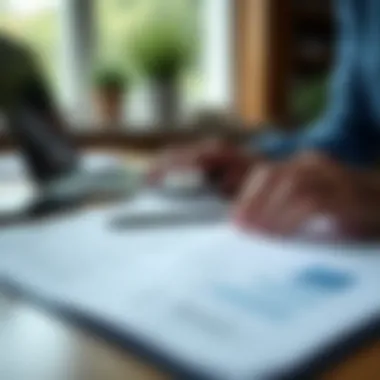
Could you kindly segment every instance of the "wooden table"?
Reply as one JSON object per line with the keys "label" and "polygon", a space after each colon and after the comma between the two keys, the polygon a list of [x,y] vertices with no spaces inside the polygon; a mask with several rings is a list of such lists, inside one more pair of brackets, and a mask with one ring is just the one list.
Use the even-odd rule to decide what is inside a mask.
{"label": "wooden table", "polygon": [[[144,380],[171,379],[171,377],[128,353],[123,351],[112,345],[80,330],[66,323],[57,317],[42,310],[19,297],[0,290],[0,380]],[[327,380],[375,380],[380,379],[380,342],[366,347],[344,362],[326,372],[320,379]]]}
{"label": "wooden table", "polygon": [[[114,346],[72,326],[55,316],[46,312],[16,296],[0,292],[0,379],[5,380],[141,380],[157,380],[172,379],[170,375],[166,374],[128,353],[121,350]],[[365,348],[336,367],[329,370],[321,379],[326,380],[375,380],[380,379],[380,342]]]}

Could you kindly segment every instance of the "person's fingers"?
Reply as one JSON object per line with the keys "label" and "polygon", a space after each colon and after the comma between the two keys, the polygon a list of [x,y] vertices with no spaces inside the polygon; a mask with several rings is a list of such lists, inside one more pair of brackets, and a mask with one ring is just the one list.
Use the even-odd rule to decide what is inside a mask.
{"label": "person's fingers", "polygon": [[267,201],[270,196],[274,186],[281,173],[281,166],[279,165],[267,164],[269,165],[263,165],[253,170],[253,173],[249,177],[248,181],[237,201],[234,211],[234,218],[238,224],[245,228],[252,228],[259,227],[262,219],[262,210],[265,209]]}
{"label": "person's fingers", "polygon": [[300,199],[315,197],[321,198],[324,193],[320,191],[320,187],[317,185],[319,181],[318,172],[308,168],[299,168],[294,165],[287,165],[283,170],[281,177],[274,189],[273,189],[271,197],[269,198],[262,216],[264,228],[276,230],[279,223],[278,221],[282,215],[286,215],[286,212],[300,202]]}
{"label": "person's fingers", "polygon": [[297,203],[298,190],[296,184],[291,181],[293,180],[284,173],[274,188],[267,202],[262,207],[261,216],[261,220],[262,228],[273,231],[277,230],[277,226],[281,217],[286,217],[286,211],[294,207],[294,203]]}
{"label": "person's fingers", "polygon": [[218,185],[221,192],[225,195],[229,197],[235,196],[239,192],[245,180],[248,175],[250,168],[250,162],[247,160],[243,161],[239,161],[234,164],[227,166],[225,173]]}
{"label": "person's fingers", "polygon": [[308,164],[304,163],[292,162],[282,166],[281,170],[277,169],[277,175],[272,175],[272,179],[266,179],[262,181],[257,177],[253,179],[253,188],[249,186],[240,203],[237,216],[241,223],[276,233],[289,233],[305,220],[313,212],[317,212],[317,205],[312,199],[316,200],[325,199],[327,204],[329,200],[329,188],[334,187],[334,183],[329,174],[325,175],[326,168],[320,166],[318,160],[311,160]]}
{"label": "person's fingers", "polygon": [[204,140],[203,140],[198,143],[196,148],[201,151],[205,153],[210,152],[219,152],[226,149],[226,148],[230,146],[230,144],[226,141],[222,139],[218,138],[209,138]]}
{"label": "person's fingers", "polygon": [[214,149],[207,150],[203,150],[198,156],[198,160],[199,164],[203,169],[211,174],[214,171],[220,168],[223,168],[238,160],[243,156],[240,150],[236,147],[222,147],[218,150],[212,150]]}
{"label": "person's fingers", "polygon": [[156,158],[150,166],[148,170],[147,180],[149,184],[153,185],[157,183],[162,178],[165,173],[167,169],[167,152],[165,152],[165,153],[158,156]]}
{"label": "person's fingers", "polygon": [[303,225],[317,215],[323,212],[322,204],[315,199],[311,198],[299,198],[290,205],[279,214],[274,225],[272,225],[269,231],[273,233],[285,236],[292,235],[300,231]]}
{"label": "person's fingers", "polygon": [[236,184],[240,187],[242,179],[246,177],[251,167],[263,161],[262,157],[248,154],[238,147],[234,147],[222,150],[217,153],[208,152],[202,156],[200,165],[203,169],[209,182],[214,186],[221,189],[225,188],[228,193],[230,188],[236,188]]}
{"label": "person's fingers", "polygon": [[330,158],[324,154],[316,152],[305,152],[296,156],[291,162],[295,165],[299,167],[320,168],[327,170],[340,170],[340,165]]}
{"label": "person's fingers", "polygon": [[[374,223],[360,223],[363,219],[362,211],[372,209],[369,207],[362,207],[364,199],[362,194],[358,193],[358,188],[355,178],[355,173],[339,165],[332,161],[319,156],[312,156],[305,160],[299,160],[297,163],[297,170],[302,173],[303,181],[299,182],[298,187],[293,188],[293,195],[282,204],[289,205],[289,210],[279,210],[280,217],[274,229],[282,234],[291,233],[315,214],[324,214],[331,215],[337,225],[337,229],[343,236],[357,236],[365,234],[365,225],[374,225]],[[308,200],[307,204],[299,202],[306,197]],[[304,204],[299,212],[297,211],[300,204]],[[359,205],[357,201],[360,200]]]}
{"label": "person's fingers", "polygon": [[[349,193],[351,180],[350,172],[340,165],[328,157],[317,153],[304,153],[294,160],[292,165],[293,169],[293,175],[303,179],[304,187],[319,194],[324,194],[332,198],[341,198]],[[347,189],[343,194],[343,190]]]}
{"label": "person's fingers", "polygon": [[343,238],[356,239],[365,239],[380,238],[380,222],[379,205],[377,199],[374,203],[372,198],[362,197],[352,201],[344,207],[334,208],[333,210],[333,214],[341,234]]}
{"label": "person's fingers", "polygon": [[184,167],[192,166],[193,159],[191,155],[191,148],[187,146],[177,146],[165,149],[162,153],[158,155],[153,163],[149,169],[148,174],[148,183],[154,184],[160,181],[170,170],[183,168]]}
{"label": "person's fingers", "polygon": [[183,168],[198,168],[206,172],[212,169],[222,171],[234,158],[237,153],[237,148],[232,149],[232,147],[227,149],[227,144],[221,140],[215,139],[209,139],[196,142],[189,144],[185,144],[173,146],[168,146],[157,158],[155,162],[150,169],[148,177],[148,181],[153,182],[159,181],[165,174],[171,170],[180,170]]}
{"label": "person's fingers", "polygon": [[184,146],[176,147],[167,150],[165,157],[166,163],[165,167],[169,168],[196,167],[207,172],[217,167],[222,167],[226,165],[234,158],[237,153],[238,149],[230,147],[222,140],[218,139],[209,139],[207,140],[203,140],[190,144]]}

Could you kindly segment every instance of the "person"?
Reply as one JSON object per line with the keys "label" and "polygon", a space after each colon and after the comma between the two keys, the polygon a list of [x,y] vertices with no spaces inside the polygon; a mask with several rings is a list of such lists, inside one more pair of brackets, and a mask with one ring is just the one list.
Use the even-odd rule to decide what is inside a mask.
{"label": "person", "polygon": [[165,171],[175,162],[197,165],[209,173],[218,172],[217,184],[222,191],[227,187],[229,192],[237,194],[233,215],[236,222],[243,228],[249,230],[261,230],[267,233],[293,235],[309,220],[320,215],[328,216],[334,223],[342,236],[370,239],[380,236],[380,174],[376,167],[380,144],[380,45],[378,39],[380,35],[380,0],[335,0],[335,11],[339,27],[336,62],[329,97],[329,105],[320,120],[302,132],[291,136],[267,135],[251,144],[250,153],[222,142],[204,142],[180,151],[170,152],[163,157],[160,169]]}

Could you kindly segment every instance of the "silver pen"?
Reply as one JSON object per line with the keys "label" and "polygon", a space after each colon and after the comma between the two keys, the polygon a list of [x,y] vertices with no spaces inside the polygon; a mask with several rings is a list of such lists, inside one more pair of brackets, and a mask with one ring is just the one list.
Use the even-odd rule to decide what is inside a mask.
{"label": "silver pen", "polygon": [[194,211],[194,210],[189,209],[171,212],[157,212],[133,214],[116,216],[111,222],[112,226],[118,229],[141,229],[158,228],[177,227],[195,225],[209,224],[221,222],[228,219],[228,209],[224,207],[209,209],[205,208]]}

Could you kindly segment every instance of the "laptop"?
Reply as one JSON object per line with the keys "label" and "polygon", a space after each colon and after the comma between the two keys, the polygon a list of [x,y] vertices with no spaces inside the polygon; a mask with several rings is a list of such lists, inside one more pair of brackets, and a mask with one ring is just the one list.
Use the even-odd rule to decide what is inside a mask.
{"label": "laptop", "polygon": [[143,178],[141,172],[120,162],[110,165],[94,167],[89,167],[88,162],[72,142],[68,135],[60,133],[37,112],[30,108],[20,107],[9,121],[9,130],[12,137],[16,140],[18,147],[18,153],[23,166],[23,172],[28,181],[26,187],[19,189],[18,198],[18,203],[13,210],[9,210],[0,216],[3,221],[14,219],[33,218],[79,207],[90,200],[112,200],[130,196],[138,189]]}

